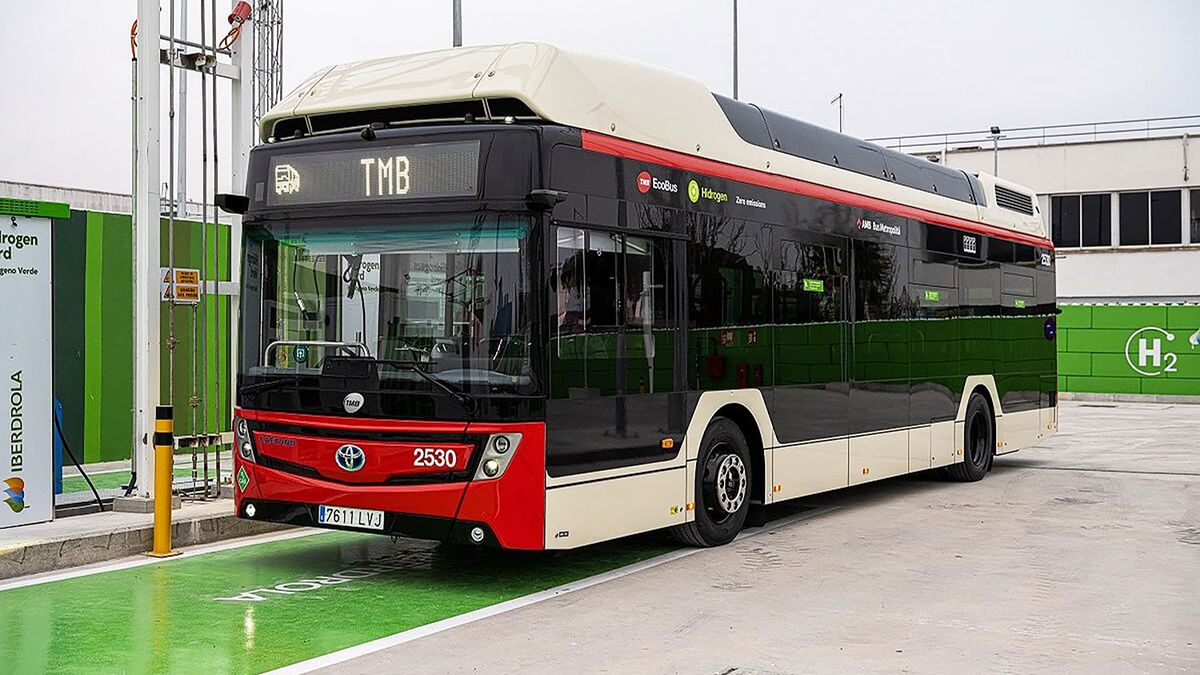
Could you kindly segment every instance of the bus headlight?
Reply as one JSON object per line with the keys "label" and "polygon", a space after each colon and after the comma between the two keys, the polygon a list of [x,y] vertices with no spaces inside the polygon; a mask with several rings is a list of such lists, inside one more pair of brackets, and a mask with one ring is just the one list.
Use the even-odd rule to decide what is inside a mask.
{"label": "bus headlight", "polygon": [[493,448],[498,454],[506,454],[510,448],[510,442],[507,436],[499,435],[493,439]]}
{"label": "bus headlight", "polygon": [[244,418],[238,418],[235,424],[235,428],[238,439],[244,441],[249,441],[249,435],[248,424]]}
{"label": "bus headlight", "polygon": [[494,458],[489,458],[483,462],[482,469],[484,474],[489,477],[494,477],[500,472],[500,463]]}
{"label": "bus headlight", "polygon": [[239,446],[239,454],[243,460],[250,461],[254,461],[254,454],[252,442],[248,439],[245,439]]}
{"label": "bus headlight", "polygon": [[517,451],[522,437],[521,433],[503,433],[491,435],[483,445],[483,455],[478,466],[474,479],[479,480],[495,479],[504,474],[508,465]]}

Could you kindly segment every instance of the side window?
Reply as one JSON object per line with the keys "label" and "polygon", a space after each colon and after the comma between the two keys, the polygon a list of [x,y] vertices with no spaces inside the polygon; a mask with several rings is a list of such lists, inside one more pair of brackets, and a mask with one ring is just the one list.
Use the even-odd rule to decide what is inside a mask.
{"label": "side window", "polygon": [[766,282],[766,269],[769,247],[769,231],[757,223],[725,218],[717,218],[700,214],[689,214],[688,229],[691,236],[689,270],[690,321],[693,328],[706,328],[763,325],[770,321],[769,294]]}
{"label": "side window", "polygon": [[618,267],[621,239],[619,235],[563,227],[558,228],[554,278],[553,282],[556,301],[556,332],[560,335],[600,331],[617,325],[618,309]]}
{"label": "side window", "polygon": [[855,242],[855,321],[899,319],[909,316],[916,305],[907,288],[907,250],[894,245],[860,240]]}
{"label": "side window", "polygon": [[632,328],[664,328],[674,325],[668,293],[670,262],[670,249],[666,241],[629,236],[624,238],[624,261],[625,265],[623,303],[624,324]]}
{"label": "side window", "polygon": [[667,391],[673,388],[673,342],[676,317],[671,305],[671,261],[669,241],[605,231],[558,227],[552,281],[552,358],[552,397],[577,398],[629,393]]}
{"label": "side window", "polygon": [[780,242],[780,270],[775,276],[775,323],[780,324],[806,324],[842,321],[840,295],[844,264],[842,252],[836,248],[814,244],[785,241]]}
{"label": "side window", "polygon": [[964,259],[959,261],[960,302],[964,316],[990,316],[998,314],[1001,303],[1001,273],[1000,264],[992,262],[970,261]]}

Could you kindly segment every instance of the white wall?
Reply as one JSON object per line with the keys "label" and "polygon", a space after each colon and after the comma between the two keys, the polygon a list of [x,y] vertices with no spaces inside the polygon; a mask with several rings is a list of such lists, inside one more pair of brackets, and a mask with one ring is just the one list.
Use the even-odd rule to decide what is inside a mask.
{"label": "white wall", "polygon": [[[1184,179],[1184,141],[1183,137],[1079,143],[1026,147],[1000,148],[998,160],[998,173],[1000,177],[1026,185],[1041,195],[1068,193],[1138,190],[1184,187],[1200,188],[1200,135],[1187,138],[1187,153],[1188,179]],[[969,171],[993,172],[993,155],[990,149],[953,151],[947,153],[945,164]]]}
{"label": "white wall", "polygon": [[1056,255],[1057,275],[1057,290],[1060,302],[1077,301],[1175,301],[1200,302],[1200,248],[1187,250],[1175,248],[1158,250],[1142,249],[1125,251],[1119,250],[1081,250],[1060,249]]}

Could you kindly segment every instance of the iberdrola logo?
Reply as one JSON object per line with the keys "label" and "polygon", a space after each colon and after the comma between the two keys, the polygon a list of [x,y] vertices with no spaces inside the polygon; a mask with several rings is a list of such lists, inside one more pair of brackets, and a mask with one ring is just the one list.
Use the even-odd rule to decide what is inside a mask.
{"label": "iberdrola logo", "polygon": [[6,486],[4,490],[6,497],[5,502],[11,508],[14,513],[22,511],[25,507],[24,498],[24,481],[20,478],[13,477],[3,480]]}

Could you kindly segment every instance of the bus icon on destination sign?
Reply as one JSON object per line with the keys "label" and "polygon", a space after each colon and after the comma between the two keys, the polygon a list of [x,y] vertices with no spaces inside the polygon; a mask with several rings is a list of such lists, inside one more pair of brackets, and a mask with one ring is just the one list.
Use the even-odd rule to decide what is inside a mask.
{"label": "bus icon on destination sign", "polygon": [[300,174],[289,164],[280,164],[275,169],[275,191],[277,195],[290,194],[294,194],[300,190]]}

